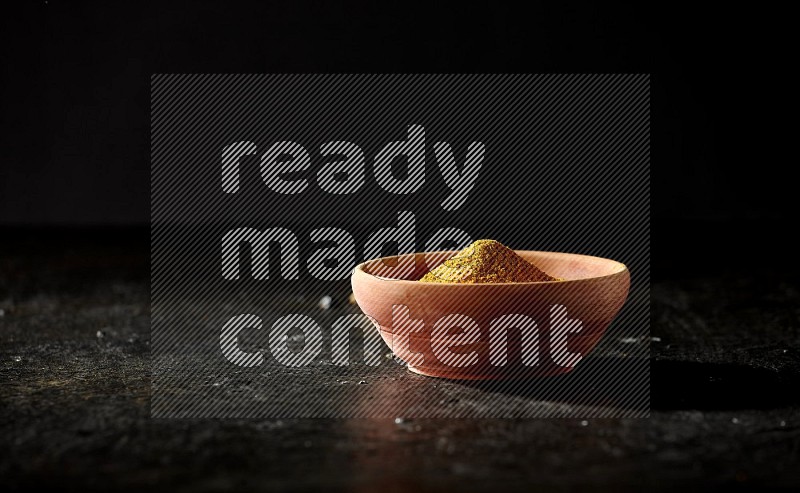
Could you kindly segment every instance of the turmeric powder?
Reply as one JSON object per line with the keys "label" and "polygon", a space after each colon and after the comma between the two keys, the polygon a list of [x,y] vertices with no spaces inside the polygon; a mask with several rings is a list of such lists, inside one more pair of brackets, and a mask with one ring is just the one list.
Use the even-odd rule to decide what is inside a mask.
{"label": "turmeric powder", "polygon": [[550,276],[518,255],[514,251],[494,240],[483,239],[474,242],[456,255],[423,276],[419,281],[423,282],[446,283],[490,283],[563,281],[563,279]]}

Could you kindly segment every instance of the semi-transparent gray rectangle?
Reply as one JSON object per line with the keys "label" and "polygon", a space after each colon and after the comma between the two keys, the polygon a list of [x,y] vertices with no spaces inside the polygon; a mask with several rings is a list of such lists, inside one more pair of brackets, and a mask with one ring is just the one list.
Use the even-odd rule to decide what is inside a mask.
{"label": "semi-transparent gray rectangle", "polygon": [[[151,237],[153,390],[151,412],[154,417],[646,417],[649,412],[649,75],[154,75],[151,86]],[[412,373],[365,324],[350,296],[350,263],[320,262],[320,250],[352,242],[353,263],[365,261],[365,248],[380,229],[398,228],[406,220],[403,241],[415,251],[449,249],[447,243],[429,249],[431,240],[443,228],[462,231],[472,239],[493,238],[515,249],[577,253],[618,260],[629,268],[632,283],[626,303],[592,351],[567,374],[551,377],[476,382],[430,378]],[[268,257],[245,241],[239,249],[236,274],[223,260],[225,239],[250,232],[268,233]],[[460,174],[475,142],[484,146],[479,173],[471,183],[446,170],[447,146]],[[375,167],[395,141],[401,154],[387,170]],[[424,175],[414,175],[411,159],[424,160]],[[381,252],[390,254],[410,247],[390,244]],[[295,172],[289,168],[287,151],[294,154]],[[295,328],[270,339],[288,324]],[[535,320],[545,330],[549,320]],[[403,187],[415,179],[420,187]]]}

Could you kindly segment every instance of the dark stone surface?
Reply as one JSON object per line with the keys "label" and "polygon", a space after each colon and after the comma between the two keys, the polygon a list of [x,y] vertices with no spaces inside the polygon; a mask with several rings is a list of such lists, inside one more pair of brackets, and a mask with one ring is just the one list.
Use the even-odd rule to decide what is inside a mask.
{"label": "dark stone surface", "polygon": [[652,293],[652,335],[661,339],[651,345],[651,415],[650,419],[428,420],[155,420],[149,417],[150,369],[147,235],[121,236],[110,242],[81,241],[79,233],[63,248],[49,243],[42,237],[12,234],[0,249],[0,477],[5,491],[40,487],[89,490],[137,490],[145,488],[200,491],[238,489],[385,491],[444,491],[561,490],[584,486],[608,491],[800,486],[800,295],[796,277],[740,274],[655,282]]}

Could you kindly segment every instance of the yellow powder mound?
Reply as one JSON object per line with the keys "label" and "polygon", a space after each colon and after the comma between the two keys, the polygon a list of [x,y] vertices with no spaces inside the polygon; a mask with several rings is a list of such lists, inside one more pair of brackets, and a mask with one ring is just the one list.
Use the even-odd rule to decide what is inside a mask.
{"label": "yellow powder mound", "polygon": [[420,281],[425,282],[448,283],[492,283],[557,281],[562,280],[550,276],[519,256],[512,250],[496,241],[483,239],[476,241],[438,267],[427,273]]}

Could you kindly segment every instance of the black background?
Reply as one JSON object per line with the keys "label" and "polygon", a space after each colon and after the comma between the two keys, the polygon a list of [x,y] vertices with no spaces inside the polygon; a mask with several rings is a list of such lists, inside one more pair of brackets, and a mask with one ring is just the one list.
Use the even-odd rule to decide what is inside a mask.
{"label": "black background", "polygon": [[789,247],[778,239],[792,208],[791,184],[774,176],[786,159],[775,150],[789,131],[775,130],[767,137],[768,113],[782,106],[781,77],[770,58],[782,45],[781,13],[671,6],[661,11],[594,5],[532,3],[525,8],[496,2],[411,5],[406,2],[355,3],[333,2],[148,2],[80,3],[55,0],[17,4],[3,15],[2,160],[0,167],[0,225],[26,229],[32,226],[134,226],[143,232],[149,219],[149,81],[151,73],[271,73],[356,72],[520,73],[555,72],[652,73],[652,190],[654,273],[656,279],[684,262],[707,269],[726,269],[739,258],[730,250],[770,252],[758,265],[772,262]]}
{"label": "black background", "polygon": [[[0,397],[0,474],[11,489],[139,490],[159,485],[164,489],[317,489],[380,491],[509,491],[539,485],[562,490],[572,485],[608,490],[689,488],[716,491],[753,486],[796,487],[798,439],[798,272],[791,234],[796,227],[796,182],[781,173],[795,166],[793,109],[796,16],[767,5],[708,7],[671,2],[659,8],[546,2],[421,3],[401,2],[75,2],[49,1],[5,2],[0,13],[0,67],[0,310],[4,312]],[[396,422],[302,420],[292,423],[154,420],[150,418],[151,372],[149,287],[149,86],[151,73],[378,72],[652,73],[652,335],[651,379],[653,412],[649,420],[571,422],[566,420]]]}

